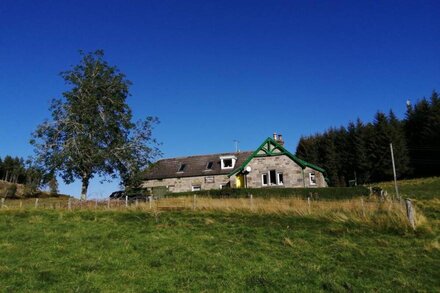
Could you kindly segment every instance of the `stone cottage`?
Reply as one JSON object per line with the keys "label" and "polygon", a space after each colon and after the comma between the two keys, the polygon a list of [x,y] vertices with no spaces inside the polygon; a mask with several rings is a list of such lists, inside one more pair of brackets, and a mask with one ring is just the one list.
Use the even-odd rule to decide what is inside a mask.
{"label": "stone cottage", "polygon": [[269,137],[254,151],[213,154],[164,159],[158,161],[149,168],[144,174],[142,187],[149,190],[160,187],[172,192],[181,192],[228,188],[236,188],[295,187],[326,187],[325,170],[298,158],[285,149],[282,135],[274,134],[273,138]]}

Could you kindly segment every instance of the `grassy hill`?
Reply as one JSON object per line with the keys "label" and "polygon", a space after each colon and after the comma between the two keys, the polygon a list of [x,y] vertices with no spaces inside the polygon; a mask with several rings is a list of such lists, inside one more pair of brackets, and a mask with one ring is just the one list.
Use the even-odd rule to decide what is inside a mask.
{"label": "grassy hill", "polygon": [[[428,216],[435,220],[440,221],[440,177],[431,177],[429,178],[425,178],[406,180],[402,180],[398,181],[398,186],[399,192],[402,197],[409,198],[413,199],[417,206]],[[394,182],[384,182],[377,185],[387,190],[390,195],[395,195],[395,191]]]}
{"label": "grassy hill", "polygon": [[[22,198],[26,197],[25,195],[26,189],[24,185],[22,184],[16,184],[1,180],[0,181],[0,198],[5,197],[7,189],[12,185],[16,185],[17,189],[16,190],[16,197],[18,198]],[[42,191],[40,190],[33,193],[32,192],[32,196],[27,196],[32,198],[35,197],[42,197],[40,198],[55,197],[46,191]],[[61,194],[57,194],[56,197],[63,197],[65,198],[70,196],[62,194]]]}
{"label": "grassy hill", "polygon": [[[66,291],[87,292],[188,292],[219,292],[298,292],[310,291],[347,292],[379,291],[388,292],[435,292],[440,290],[440,248],[435,211],[427,216],[428,225],[415,231],[401,227],[368,224],[352,221],[343,214],[335,212],[333,217],[321,217],[314,215],[296,215],[285,213],[268,213],[229,211],[214,211],[148,212],[140,210],[88,210],[76,211],[25,209],[18,210],[0,210],[0,291],[62,292]],[[418,203],[428,203],[428,211],[435,209],[430,204],[439,198],[431,193],[432,185],[438,184],[439,179],[431,177],[414,189],[413,182],[402,182],[402,192],[411,191]],[[378,216],[386,212],[387,205],[378,211]],[[389,183],[382,183],[390,193]]]}

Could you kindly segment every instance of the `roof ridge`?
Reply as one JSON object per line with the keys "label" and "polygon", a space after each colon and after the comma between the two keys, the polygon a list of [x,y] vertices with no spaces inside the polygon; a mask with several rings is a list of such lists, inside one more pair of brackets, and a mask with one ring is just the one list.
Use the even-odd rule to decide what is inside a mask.
{"label": "roof ridge", "polygon": [[246,153],[251,153],[254,151],[241,151],[239,152],[231,152],[217,153],[205,154],[197,155],[185,156],[166,158],[160,159],[156,162],[162,161],[169,160],[175,160],[182,159],[193,158],[209,156],[213,156],[230,155]]}

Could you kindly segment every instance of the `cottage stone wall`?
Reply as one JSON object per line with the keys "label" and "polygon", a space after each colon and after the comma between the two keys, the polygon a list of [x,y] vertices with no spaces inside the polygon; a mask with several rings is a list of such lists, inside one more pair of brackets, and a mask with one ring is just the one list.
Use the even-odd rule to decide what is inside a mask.
{"label": "cottage stone wall", "polygon": [[225,175],[210,175],[208,174],[205,176],[189,177],[171,178],[148,180],[143,183],[142,187],[150,190],[154,187],[167,187],[170,192],[184,192],[191,191],[193,185],[201,186],[202,191],[203,190],[220,189],[220,186],[228,183],[235,180],[233,178],[229,178]]}
{"label": "cottage stone wall", "polygon": [[[253,158],[248,164],[251,168],[251,172],[246,175],[247,185],[248,188],[277,187],[287,187],[291,188],[300,187],[327,187],[323,174],[310,168],[304,169],[304,181],[303,178],[303,172],[301,167],[284,154],[279,156],[261,157]],[[263,185],[262,178],[263,173],[267,175],[270,170],[274,170],[278,173],[283,173],[283,185],[271,185],[269,181],[267,185]],[[309,173],[314,173],[316,177],[316,185],[310,185]]]}
{"label": "cottage stone wall", "polygon": [[[313,169],[306,167],[303,172],[301,167],[285,155],[278,155],[280,156],[262,157],[253,158],[248,164],[251,168],[251,172],[246,175],[247,188],[278,187],[287,187],[291,188],[300,187],[326,187],[327,184],[322,173]],[[235,176],[228,178],[227,175],[212,175],[206,174],[205,176],[189,177],[171,178],[148,180],[143,183],[142,187],[150,190],[154,187],[166,187],[171,192],[184,192],[191,191],[194,185],[200,186],[202,190],[220,189],[222,185],[229,183],[231,187],[236,187]],[[270,181],[265,187],[262,183],[262,174],[267,174],[271,170],[276,170],[277,173],[283,173],[283,185],[270,185]],[[316,185],[312,185],[310,181],[309,173],[315,173]]]}

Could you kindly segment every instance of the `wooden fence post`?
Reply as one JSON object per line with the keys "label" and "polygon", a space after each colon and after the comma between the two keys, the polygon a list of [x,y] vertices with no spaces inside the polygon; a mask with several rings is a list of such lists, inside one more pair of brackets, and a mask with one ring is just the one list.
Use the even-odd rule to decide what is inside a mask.
{"label": "wooden fence post", "polygon": [[193,205],[192,209],[195,210],[196,208],[196,194],[194,194],[193,197]]}
{"label": "wooden fence post", "polygon": [[4,206],[5,198],[1,198],[1,208],[5,207]]}
{"label": "wooden fence post", "polygon": [[149,196],[148,198],[149,202],[149,207],[151,210],[152,206],[153,196]]}
{"label": "wooden fence post", "polygon": [[415,230],[415,211],[413,207],[411,199],[406,199],[405,204],[406,202],[406,207],[407,217],[409,222],[414,230]]}
{"label": "wooden fence post", "polygon": [[135,202],[135,206],[138,207],[138,199],[136,199]]}
{"label": "wooden fence post", "polygon": [[250,208],[253,209],[253,196],[254,195],[250,194]]}
{"label": "wooden fence post", "polygon": [[362,214],[364,218],[366,215],[365,211],[364,200],[362,196],[361,198],[361,202]]}
{"label": "wooden fence post", "polygon": [[127,209],[128,205],[128,197],[126,194],[125,199],[125,206]]}
{"label": "wooden fence post", "polygon": [[311,211],[311,202],[310,195],[307,199],[308,205],[308,212],[310,215]]}
{"label": "wooden fence post", "polygon": [[39,199],[37,197],[35,200],[35,208],[38,208],[38,203]]}
{"label": "wooden fence post", "polygon": [[22,206],[22,200],[20,200],[19,207],[21,210]]}

